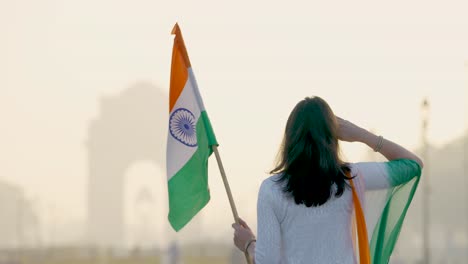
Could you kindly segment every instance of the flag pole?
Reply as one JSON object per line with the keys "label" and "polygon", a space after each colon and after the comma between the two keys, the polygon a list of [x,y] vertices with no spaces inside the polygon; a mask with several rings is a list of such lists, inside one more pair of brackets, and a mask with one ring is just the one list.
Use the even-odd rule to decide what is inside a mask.
{"label": "flag pole", "polygon": [[[234,218],[235,222],[239,225],[239,218],[232,194],[230,188],[220,156],[216,144],[211,145],[216,157],[226,191],[230,204]],[[174,41],[175,45],[177,44],[181,50],[182,55],[185,63],[189,68],[191,64],[182,35],[180,28],[176,22],[172,31],[172,34],[176,35]],[[249,257],[247,252],[244,252],[246,259],[248,264],[252,264]],[[196,89],[194,90],[198,91],[198,88],[196,86],[196,81],[194,82]],[[203,105],[202,100],[199,100],[199,104]]]}
{"label": "flag pole", "polygon": [[[238,225],[240,223],[238,214],[234,200],[232,194],[226,175],[218,150],[217,145],[212,145],[213,152],[215,153],[216,158],[217,162],[223,181],[229,201],[233,215],[235,221]],[[247,252],[244,252],[245,257],[248,264],[252,264],[252,263],[249,256]]]}

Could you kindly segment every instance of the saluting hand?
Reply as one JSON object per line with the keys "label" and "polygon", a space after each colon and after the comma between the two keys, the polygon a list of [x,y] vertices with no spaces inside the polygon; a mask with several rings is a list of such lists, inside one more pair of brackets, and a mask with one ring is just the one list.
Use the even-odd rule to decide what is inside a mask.
{"label": "saluting hand", "polygon": [[368,131],[360,127],[349,121],[343,119],[337,116],[336,116],[338,127],[338,139],[343,141],[350,142],[362,141],[363,137]]}

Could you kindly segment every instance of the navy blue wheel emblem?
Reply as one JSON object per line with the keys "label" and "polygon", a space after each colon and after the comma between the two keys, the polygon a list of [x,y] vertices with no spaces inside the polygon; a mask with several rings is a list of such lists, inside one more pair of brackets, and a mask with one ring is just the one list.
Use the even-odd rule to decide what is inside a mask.
{"label": "navy blue wheel emblem", "polygon": [[192,112],[187,109],[183,108],[178,108],[171,114],[169,122],[169,130],[171,135],[178,141],[187,146],[192,147],[197,146],[196,123],[195,117]]}

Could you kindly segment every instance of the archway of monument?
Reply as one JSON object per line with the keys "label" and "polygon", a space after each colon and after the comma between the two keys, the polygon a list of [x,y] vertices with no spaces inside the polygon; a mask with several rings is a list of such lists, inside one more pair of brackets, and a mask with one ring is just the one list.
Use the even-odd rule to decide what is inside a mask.
{"label": "archway of monument", "polygon": [[168,230],[167,217],[168,207],[166,182],[163,168],[151,161],[139,161],[130,165],[125,173],[123,182],[124,186],[124,228],[125,226],[124,239],[126,248],[166,248],[168,245]]}
{"label": "archway of monument", "polygon": [[[133,170],[133,165],[143,161],[158,167],[165,167],[165,145],[167,134],[167,95],[149,83],[138,83],[124,90],[120,94],[102,97],[99,102],[99,116],[90,122],[87,142],[89,174],[88,179],[88,196],[87,235],[89,244],[104,247],[124,247],[125,231],[124,202],[125,192],[125,180],[128,169]],[[153,176],[165,180],[164,174]],[[136,177],[133,172],[131,177]]]}

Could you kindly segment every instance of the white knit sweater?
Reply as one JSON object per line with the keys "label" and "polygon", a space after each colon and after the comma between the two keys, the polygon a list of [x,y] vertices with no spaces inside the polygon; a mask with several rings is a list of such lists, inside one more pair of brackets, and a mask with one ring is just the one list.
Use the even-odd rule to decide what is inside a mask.
{"label": "white knit sweater", "polygon": [[[258,212],[258,235],[255,252],[255,258],[256,264],[356,264],[357,262],[352,241],[351,229],[353,206],[352,191],[346,188],[342,196],[338,198],[334,196],[322,206],[316,207],[310,207],[295,204],[294,199],[282,191],[280,184],[275,181],[279,175],[275,175],[264,180],[260,188],[257,207]],[[374,189],[385,188],[389,186],[389,181],[382,169],[381,163],[357,163],[351,165],[351,174],[357,176],[354,181],[359,197],[363,195],[364,189]]]}

